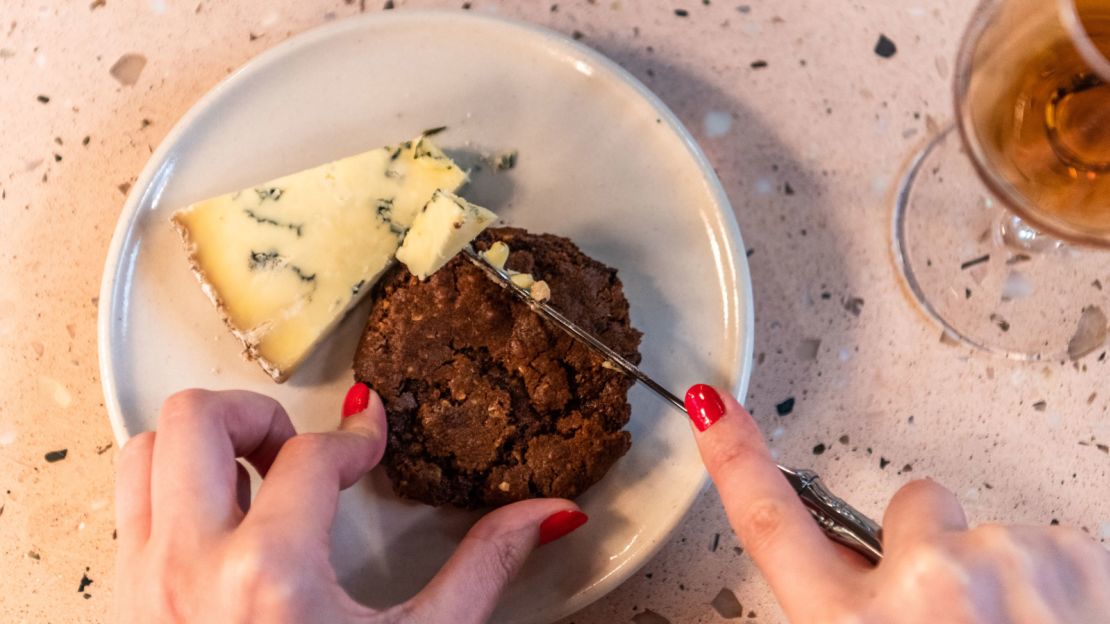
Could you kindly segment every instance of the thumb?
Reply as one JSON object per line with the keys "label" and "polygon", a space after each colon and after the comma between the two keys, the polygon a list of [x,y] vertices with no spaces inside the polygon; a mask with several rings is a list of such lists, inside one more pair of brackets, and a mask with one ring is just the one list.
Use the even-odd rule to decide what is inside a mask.
{"label": "thumb", "polygon": [[529,555],[536,547],[560,538],[584,524],[588,518],[570,501],[562,499],[535,499],[518,502],[498,509],[481,518],[468,532],[453,555],[433,579],[407,606],[415,621],[469,623],[478,623],[487,621],[505,587],[517,573]]}

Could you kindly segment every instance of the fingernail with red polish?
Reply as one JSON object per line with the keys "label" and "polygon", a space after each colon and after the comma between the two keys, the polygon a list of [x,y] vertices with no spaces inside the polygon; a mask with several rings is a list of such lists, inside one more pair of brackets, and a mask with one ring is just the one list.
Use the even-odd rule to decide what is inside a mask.
{"label": "fingernail with red polish", "polygon": [[704,384],[696,384],[689,389],[685,396],[685,404],[689,417],[697,429],[702,432],[706,430],[724,415],[725,409],[724,404],[717,392],[711,386]]}
{"label": "fingernail with red polish", "polygon": [[570,533],[587,522],[588,516],[583,512],[576,510],[564,510],[551,515],[542,522],[539,528],[539,545],[543,545],[556,540]]}
{"label": "fingernail with red polish", "polygon": [[342,416],[345,418],[364,411],[368,406],[370,395],[370,390],[368,386],[357,381],[348,391],[345,398],[342,409]]}

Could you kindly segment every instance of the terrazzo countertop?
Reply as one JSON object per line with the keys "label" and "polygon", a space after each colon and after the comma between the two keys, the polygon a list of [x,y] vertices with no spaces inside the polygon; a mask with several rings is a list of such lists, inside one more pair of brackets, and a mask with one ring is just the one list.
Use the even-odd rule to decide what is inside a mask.
{"label": "terrazzo countertop", "polygon": [[[849,3],[694,0],[671,2],[604,0],[514,3],[396,0],[384,8],[446,6],[518,17],[573,35],[627,67],[670,106],[698,139],[724,182],[748,245],[756,302],[756,362],[748,403],[783,462],[816,468],[839,493],[876,518],[895,489],[913,477],[930,476],[957,491],[973,521],[1077,524],[1104,542],[1110,539],[1110,500],[1107,493],[1110,395],[1102,381],[1110,366],[1100,349],[1079,362],[1024,364],[992,359],[946,343],[903,294],[890,254],[890,192],[907,157],[949,117],[952,55],[973,3],[935,0]],[[101,397],[94,324],[103,260],[125,194],[161,138],[202,94],[246,60],[299,32],[365,11],[383,10],[382,1],[354,0],[88,0],[65,2],[11,0],[2,14],[0,56],[3,151],[0,155],[0,373],[0,620],[7,622],[104,622],[109,620],[114,553],[112,488],[116,451]],[[662,552],[615,592],[568,620],[575,622],[778,622],[783,618],[760,577],[733,537],[715,493],[709,490]]]}

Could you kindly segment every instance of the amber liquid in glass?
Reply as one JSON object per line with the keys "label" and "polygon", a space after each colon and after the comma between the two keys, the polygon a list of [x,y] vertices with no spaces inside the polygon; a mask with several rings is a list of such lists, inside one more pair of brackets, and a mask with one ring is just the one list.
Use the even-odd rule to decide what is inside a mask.
{"label": "amber liquid in glass", "polygon": [[[1100,239],[1110,245],[1110,84],[1090,68],[1070,38],[1058,31],[1055,36],[1042,41],[1027,41],[1025,49],[1017,53],[1024,58],[1020,65],[1012,65],[1007,75],[990,77],[996,103],[986,115],[976,115],[976,130],[994,172],[1028,200],[1027,207],[1034,222],[1065,224],[1081,236]],[[1110,47],[1110,0],[1077,2],[1082,21],[1090,38],[1106,57]]]}

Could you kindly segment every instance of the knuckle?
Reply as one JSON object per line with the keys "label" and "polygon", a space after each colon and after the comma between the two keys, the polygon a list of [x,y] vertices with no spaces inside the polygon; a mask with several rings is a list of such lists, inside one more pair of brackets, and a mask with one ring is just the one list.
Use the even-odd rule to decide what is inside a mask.
{"label": "knuckle", "polygon": [[982,525],[968,532],[967,538],[972,549],[988,557],[993,561],[1003,565],[1010,565],[1022,563],[1024,558],[1021,544],[1011,529],[1003,525],[991,523]]}
{"label": "knuckle", "polygon": [[941,546],[937,540],[921,540],[909,545],[901,556],[903,560],[918,569],[929,569],[941,567],[942,562],[946,562],[949,557],[947,549]]}
{"label": "knuckle", "polygon": [[740,444],[730,445],[718,452],[715,463],[716,467],[714,473],[721,474],[737,473],[741,474],[745,473],[744,465],[755,452],[745,444]]}
{"label": "knuckle", "polygon": [[501,584],[508,583],[516,573],[516,568],[524,561],[525,553],[525,548],[514,542],[494,542],[487,559],[487,568]]}
{"label": "knuckle", "polygon": [[975,536],[989,544],[1012,541],[1012,530],[1005,525],[997,523],[986,523],[980,525],[969,531],[971,535]]}
{"label": "knuckle", "polygon": [[837,604],[828,606],[828,613],[822,621],[828,624],[877,624],[877,621],[868,614],[860,610],[858,605],[845,605]]}
{"label": "knuckle", "polygon": [[[1043,571],[1045,561],[1053,561],[1060,565],[1067,559],[1073,564],[1081,563],[1083,556],[1076,551],[1064,547],[1052,532],[1024,527],[1008,527],[997,524],[986,524],[972,530],[968,537],[972,550],[980,561],[981,573],[992,575],[998,578],[1008,578],[1029,586],[1036,586]],[[1058,535],[1067,535],[1062,531]]]}
{"label": "knuckle", "polygon": [[211,403],[213,393],[202,389],[187,389],[172,394],[164,401],[159,419],[161,427],[173,427],[182,422],[194,419],[207,413],[207,408]]}
{"label": "knuckle", "polygon": [[914,479],[904,484],[895,495],[911,496],[933,491],[938,486],[929,479],[920,478]]}
{"label": "knuckle", "polygon": [[287,457],[296,458],[312,457],[324,453],[328,444],[328,435],[320,433],[306,433],[294,436],[284,443],[281,449],[280,454]]}
{"label": "knuckle", "polygon": [[188,553],[188,546],[185,538],[179,537],[181,533],[168,532],[168,534],[163,534],[151,542],[150,554],[151,570],[154,575],[161,578],[172,577],[180,574],[189,569],[187,558],[182,555],[183,551]]}
{"label": "knuckle", "polygon": [[766,549],[777,537],[785,524],[785,512],[781,502],[770,498],[751,501],[737,517],[736,529],[749,550],[756,551]]}
{"label": "knuckle", "polygon": [[255,590],[270,568],[270,562],[265,550],[248,541],[240,540],[235,547],[230,549],[223,561],[222,567],[227,585],[245,593]]}
{"label": "knuckle", "polygon": [[281,545],[271,538],[256,532],[248,532],[234,540],[222,562],[222,574],[225,586],[236,594],[247,598],[249,602],[256,604],[265,604],[272,607],[287,601],[296,591],[295,574],[289,574],[281,553]]}
{"label": "knuckle", "polygon": [[905,552],[902,558],[905,571],[913,580],[924,588],[929,588],[943,594],[949,593],[954,589],[959,589],[965,586],[969,578],[967,567],[961,556],[947,545],[937,540],[925,540],[911,545]]}
{"label": "knuckle", "polygon": [[513,540],[498,539],[494,536],[486,536],[475,535],[467,537],[482,543],[479,567],[481,571],[475,578],[481,579],[490,590],[498,590],[512,579],[525,558],[529,549]]}
{"label": "knuckle", "polygon": [[526,554],[523,547],[513,542],[499,542],[495,546],[492,551],[490,558],[490,566],[494,572],[498,575],[498,578],[506,583],[515,576],[517,569],[524,559]]}
{"label": "knuckle", "polygon": [[181,621],[179,606],[183,601],[174,589],[175,585],[172,580],[155,576],[152,583],[145,585],[141,593],[143,604],[143,613],[153,616],[156,621],[165,622],[174,622]]}
{"label": "knuckle", "polygon": [[910,481],[902,486],[895,494],[895,498],[912,499],[917,499],[936,496],[942,493],[947,493],[947,490],[937,483],[929,479],[922,478]]}
{"label": "knuckle", "polygon": [[179,549],[165,543],[160,543],[150,550],[150,556],[143,570],[144,579],[140,580],[144,588],[145,606],[153,613],[160,615],[159,621],[180,621],[177,616],[184,601],[182,591],[191,584],[187,573],[191,568],[187,557],[183,557]]}
{"label": "knuckle", "polygon": [[410,600],[403,603],[398,604],[383,611],[379,611],[374,621],[378,624],[399,624],[417,622],[432,621],[427,612],[427,607],[416,600]]}
{"label": "knuckle", "polygon": [[156,433],[152,431],[146,431],[133,436],[127,440],[120,451],[120,464],[134,456],[140,456],[148,452],[153,447]]}
{"label": "knuckle", "polygon": [[1048,528],[1048,534],[1058,546],[1068,552],[1079,551],[1084,552],[1088,551],[1091,547],[1097,547],[1097,545],[1090,535],[1077,528],[1065,526],[1052,526]]}
{"label": "knuckle", "polygon": [[1093,578],[1101,576],[1105,578],[1110,576],[1110,552],[1096,541],[1093,537],[1079,529],[1072,527],[1053,526],[1049,528],[1048,535],[1058,550],[1089,577]]}
{"label": "knuckle", "polygon": [[938,502],[952,496],[951,492],[933,480],[924,478],[912,480],[905,484],[895,493],[890,503],[891,508],[904,507],[903,511],[913,510],[923,506],[932,507]]}

